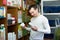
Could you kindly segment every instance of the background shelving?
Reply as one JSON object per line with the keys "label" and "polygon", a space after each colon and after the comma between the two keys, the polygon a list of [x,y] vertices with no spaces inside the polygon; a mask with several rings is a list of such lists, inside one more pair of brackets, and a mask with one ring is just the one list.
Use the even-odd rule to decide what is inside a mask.
{"label": "background shelving", "polygon": [[[60,20],[60,12],[58,12],[59,10],[58,11],[60,4],[59,5],[60,1],[56,0],[58,1],[54,0],[50,1],[52,0],[42,0],[42,4],[41,2],[42,6],[42,14],[48,18],[50,20],[56,20],[56,18],[59,18]],[[49,9],[49,7],[50,7],[50,8]],[[53,8],[54,8],[54,9],[53,10]],[[47,12],[47,10],[48,10],[48,11]],[[56,12],[56,10],[57,10],[57,11]],[[46,11],[46,12],[45,13],[45,11]],[[50,11],[51,11],[51,12],[50,13]]]}
{"label": "background shelving", "polygon": [[[5,7],[6,11],[5,9],[6,15],[5,16],[7,17],[3,18],[0,18],[0,24],[4,24],[5,28],[5,34],[6,32],[5,38],[6,36],[5,40],[8,40],[8,33],[11,32],[15,32],[16,36],[16,40],[18,40],[18,26],[17,28],[18,22],[17,24],[18,19],[17,21],[18,17],[16,16],[18,16],[17,11],[18,13],[18,8],[16,7],[11,6],[7,6],[6,2],[7,4],[7,0],[0,0],[0,7]],[[10,13],[11,13],[12,16],[16,18],[16,23],[12,26],[13,25],[8,25],[7,14]]]}
{"label": "background shelving", "polygon": [[12,7],[8,6],[7,9],[7,14],[10,13],[12,17],[14,17],[16,22],[15,23],[15,24],[8,25],[8,33],[11,32],[15,32],[16,36],[16,40],[18,40],[18,35],[17,37],[18,33],[18,26],[17,28],[18,25],[17,20],[18,22],[17,18],[18,20],[18,13],[17,15],[18,11],[18,8],[16,7]]}
{"label": "background shelving", "polygon": [[[51,27],[51,33],[52,35],[51,36],[48,36],[48,35],[50,35],[50,34],[45,34],[46,36],[48,36],[47,38],[50,37],[54,38],[55,29],[57,26],[56,26],[57,24],[56,23],[57,23],[57,21],[60,21],[60,12],[58,12],[60,9],[59,8],[60,7],[60,1],[59,0],[43,0],[41,1],[41,10],[42,10],[42,15],[46,16],[48,18],[48,20],[50,20],[51,22],[48,23],[50,24]],[[51,8],[49,9],[48,7],[52,7],[52,9]],[[51,23],[53,26],[51,26]],[[56,12],[57,9],[58,11]],[[46,8],[44,8],[45,6]],[[47,6],[49,6],[47,7]],[[53,8],[55,8],[53,9]],[[56,20],[58,20],[56,21]],[[47,10],[48,9],[48,10]],[[51,9],[51,10],[50,9]],[[58,9],[59,9],[59,10]],[[52,11],[52,12],[51,11]]]}
{"label": "background shelving", "polygon": [[[29,5],[35,4],[38,3],[40,0],[37,1],[37,0],[0,0],[0,7],[5,7],[6,17],[5,18],[0,18],[0,24],[4,24],[5,25],[6,36],[5,36],[6,37],[6,40],[8,40],[8,33],[10,33],[10,32],[15,32],[16,35],[16,40],[18,40],[18,30],[19,30],[19,25],[20,25],[20,23],[18,23],[18,11],[21,11],[21,15],[25,11],[26,12],[25,14],[25,16],[27,16],[26,19],[27,19],[27,17],[29,17],[29,16],[27,16],[27,14],[28,13],[27,10],[28,10]],[[20,39],[20,40],[28,40],[28,37],[29,37],[29,32],[25,30],[22,31],[22,34],[26,33],[25,35],[22,36]],[[8,14],[11,14],[11,18],[10,19],[12,19],[12,17],[15,18],[15,20],[14,19],[15,23],[13,24],[12,23],[10,25],[8,24],[9,21],[8,20],[9,19]],[[27,21],[25,20],[26,21],[26,27],[29,19]],[[11,23],[12,21],[10,21]],[[22,29],[21,30],[22,30]],[[27,33],[26,33],[27,32]]]}

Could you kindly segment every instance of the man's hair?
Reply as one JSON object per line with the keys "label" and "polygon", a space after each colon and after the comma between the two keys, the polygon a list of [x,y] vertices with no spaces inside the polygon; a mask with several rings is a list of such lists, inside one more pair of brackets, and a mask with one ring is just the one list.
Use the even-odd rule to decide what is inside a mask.
{"label": "man's hair", "polygon": [[34,9],[38,8],[37,5],[30,5],[28,9],[29,12],[31,8],[35,8]]}
{"label": "man's hair", "polygon": [[[39,7],[36,5],[30,5],[28,9],[28,14],[30,17],[31,15],[29,12],[31,9],[32,8],[37,9]],[[41,9],[41,8],[40,7],[40,9]]]}
{"label": "man's hair", "polygon": [[38,8],[37,5],[30,5],[28,9],[28,14],[27,15],[31,16],[31,14],[29,12],[31,8],[37,9]]}

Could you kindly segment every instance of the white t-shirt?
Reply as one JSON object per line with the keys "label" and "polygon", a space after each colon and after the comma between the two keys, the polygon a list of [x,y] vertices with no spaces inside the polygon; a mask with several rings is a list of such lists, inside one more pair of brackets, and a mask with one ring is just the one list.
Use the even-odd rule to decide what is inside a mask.
{"label": "white t-shirt", "polygon": [[32,30],[31,28],[25,27],[27,28],[25,29],[30,31],[30,40],[44,40],[44,33],[50,33],[51,32],[50,27],[48,21],[48,20],[45,16],[41,15],[39,15],[39,16],[31,18],[31,23],[35,25],[38,29],[37,31]]}

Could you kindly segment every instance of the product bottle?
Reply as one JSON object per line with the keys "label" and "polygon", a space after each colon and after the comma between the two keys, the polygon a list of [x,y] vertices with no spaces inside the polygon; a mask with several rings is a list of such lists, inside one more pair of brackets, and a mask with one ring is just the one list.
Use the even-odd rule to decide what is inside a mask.
{"label": "product bottle", "polygon": [[13,34],[13,40],[16,40],[16,35],[14,31]]}
{"label": "product bottle", "polygon": [[0,29],[0,38],[1,40],[5,40],[5,31],[4,24],[1,24]]}

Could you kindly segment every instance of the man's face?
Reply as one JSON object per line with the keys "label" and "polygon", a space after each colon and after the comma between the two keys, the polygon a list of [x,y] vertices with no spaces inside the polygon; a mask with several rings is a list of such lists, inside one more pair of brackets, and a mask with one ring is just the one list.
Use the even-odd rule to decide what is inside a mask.
{"label": "man's face", "polygon": [[36,16],[38,15],[38,9],[31,8],[29,11],[30,15],[35,17]]}

